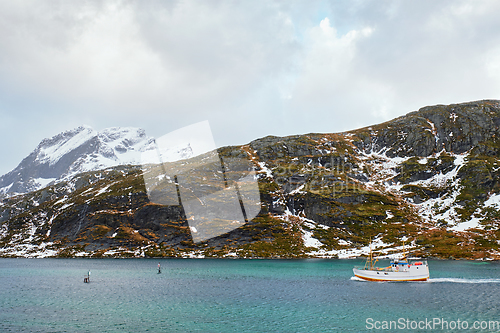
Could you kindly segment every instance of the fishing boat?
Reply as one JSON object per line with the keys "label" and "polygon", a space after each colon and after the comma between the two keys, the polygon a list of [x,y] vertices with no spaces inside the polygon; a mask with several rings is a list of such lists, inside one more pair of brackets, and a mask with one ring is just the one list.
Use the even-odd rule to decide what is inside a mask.
{"label": "fishing boat", "polygon": [[353,270],[355,277],[369,281],[427,281],[429,278],[429,270],[427,261],[423,261],[418,259],[408,259],[406,253],[403,249],[403,257],[400,259],[395,259],[391,260],[390,265],[386,267],[376,267],[375,265],[378,260],[373,258],[373,255],[370,247],[369,257],[363,267],[354,267]]}

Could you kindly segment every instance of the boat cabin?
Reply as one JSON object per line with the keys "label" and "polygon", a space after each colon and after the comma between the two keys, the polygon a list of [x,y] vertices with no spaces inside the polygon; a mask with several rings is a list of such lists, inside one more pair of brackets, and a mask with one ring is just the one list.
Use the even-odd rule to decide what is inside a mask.
{"label": "boat cabin", "polygon": [[392,271],[400,271],[405,272],[409,270],[409,265],[407,261],[406,260],[404,261],[395,260],[391,262],[391,267]]}

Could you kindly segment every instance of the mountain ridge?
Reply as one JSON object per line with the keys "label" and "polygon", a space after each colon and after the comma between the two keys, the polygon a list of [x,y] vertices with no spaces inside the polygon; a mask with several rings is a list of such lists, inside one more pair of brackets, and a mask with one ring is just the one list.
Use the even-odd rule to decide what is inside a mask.
{"label": "mountain ridge", "polygon": [[[427,106],[387,122],[348,132],[360,134],[365,130],[374,129],[385,130],[379,138],[389,138],[392,142],[385,140],[381,142],[373,142],[372,135],[370,143],[365,140],[369,139],[365,136],[359,148],[369,148],[374,145],[374,150],[390,147],[399,148],[395,150],[390,148],[387,152],[390,157],[404,157],[409,155],[416,156],[428,156],[444,149],[449,152],[463,153],[474,147],[479,143],[490,139],[500,125],[500,116],[498,112],[500,105],[498,100],[483,100],[456,104]],[[391,127],[399,127],[396,136],[402,131],[406,134],[408,140],[417,143],[419,147],[411,147],[409,151],[400,146],[395,144],[398,140],[393,135],[389,135]],[[464,125],[477,125],[473,128],[469,126],[458,127],[454,124],[459,117],[468,118],[470,122],[463,122]],[[414,137],[411,135],[423,133],[415,129],[419,126],[426,127],[426,136]]]}

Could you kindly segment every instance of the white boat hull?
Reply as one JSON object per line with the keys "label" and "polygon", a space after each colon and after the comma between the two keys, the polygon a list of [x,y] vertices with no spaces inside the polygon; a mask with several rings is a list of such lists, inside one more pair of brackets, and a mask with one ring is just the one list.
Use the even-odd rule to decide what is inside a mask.
{"label": "white boat hull", "polygon": [[354,268],[353,272],[355,276],[361,279],[369,281],[427,281],[429,278],[429,271],[427,265],[414,266],[412,265],[407,270],[403,271],[393,271],[373,269],[362,269]]}

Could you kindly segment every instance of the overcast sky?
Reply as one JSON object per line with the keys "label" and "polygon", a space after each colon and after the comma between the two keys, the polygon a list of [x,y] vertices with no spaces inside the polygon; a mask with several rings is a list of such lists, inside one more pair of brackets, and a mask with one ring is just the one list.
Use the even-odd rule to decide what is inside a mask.
{"label": "overcast sky", "polygon": [[10,171],[45,138],[84,124],[97,130],[117,126],[142,127],[149,136],[157,137],[198,121],[209,120],[217,146],[242,144],[267,135],[279,136],[317,132],[338,132],[382,122],[428,105],[500,98],[500,1],[352,1],[215,1],[20,1],[0,0],[0,124],[1,148],[0,175]]}

